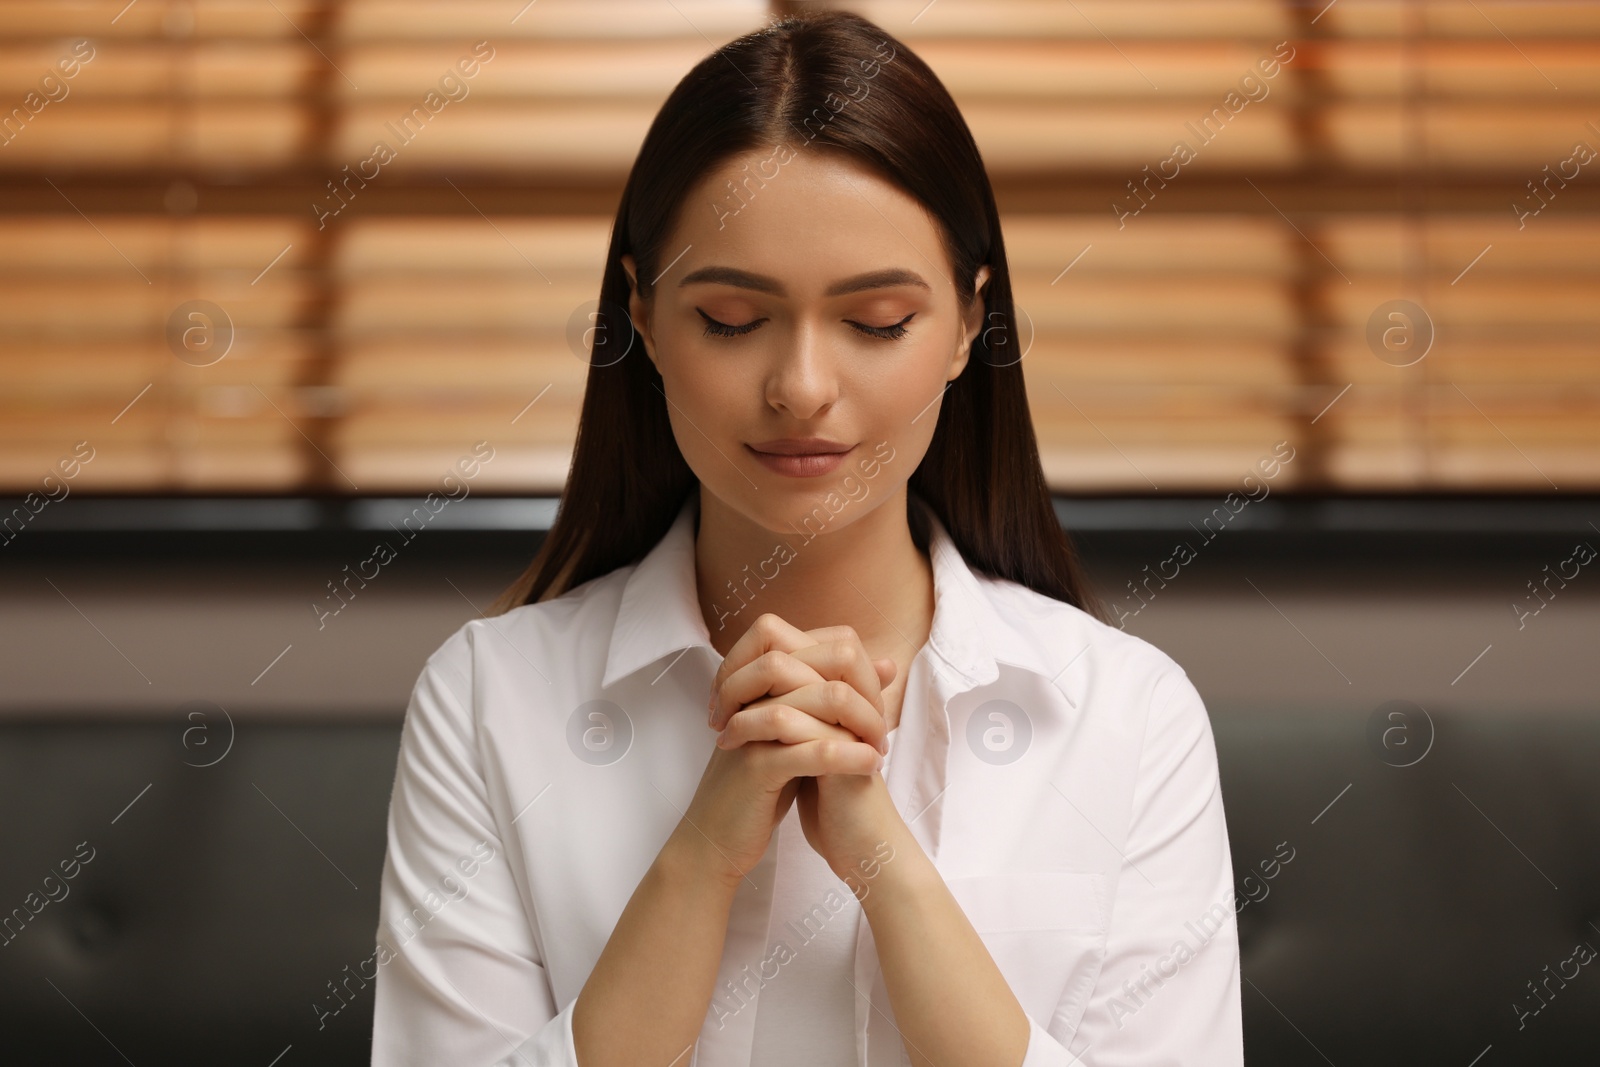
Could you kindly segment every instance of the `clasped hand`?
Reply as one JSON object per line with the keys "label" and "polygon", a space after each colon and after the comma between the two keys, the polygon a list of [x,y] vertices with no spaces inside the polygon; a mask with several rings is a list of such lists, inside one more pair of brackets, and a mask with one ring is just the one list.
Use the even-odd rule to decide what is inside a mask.
{"label": "clasped hand", "polygon": [[807,843],[842,877],[893,835],[899,816],[880,773],[888,737],[881,689],[892,682],[898,670],[893,659],[871,660],[854,629],[845,625],[802,631],[769,612],[760,616],[730,650],[713,679],[709,725],[721,731],[717,746],[729,750],[748,745],[832,745],[842,765],[860,769],[800,778],[794,795]]}

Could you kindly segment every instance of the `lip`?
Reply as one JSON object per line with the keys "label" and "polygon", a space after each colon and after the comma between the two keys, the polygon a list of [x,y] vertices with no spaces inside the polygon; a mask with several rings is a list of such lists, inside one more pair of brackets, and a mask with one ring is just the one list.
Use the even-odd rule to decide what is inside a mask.
{"label": "lip", "polygon": [[776,439],[748,445],[753,451],[775,455],[808,455],[828,453],[842,453],[850,451],[854,446],[822,438],[812,437],[800,439]]}
{"label": "lip", "polygon": [[791,477],[811,478],[828,474],[837,469],[855,447],[818,439],[808,439],[804,441],[763,442],[764,447],[809,448],[813,451],[769,452],[747,444],[745,448],[764,466],[775,473]]}

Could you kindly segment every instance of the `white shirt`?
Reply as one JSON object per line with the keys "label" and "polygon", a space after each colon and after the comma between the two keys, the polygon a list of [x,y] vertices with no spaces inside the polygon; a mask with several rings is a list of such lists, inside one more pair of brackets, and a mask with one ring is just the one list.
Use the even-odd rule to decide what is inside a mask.
{"label": "white shirt", "polygon": [[[846,1065],[856,1063],[855,1041],[847,1023],[854,1018],[855,992],[851,985],[858,925],[862,920],[859,899],[805,840],[795,804],[776,829],[778,853],[765,958],[784,959],[777,978],[761,987],[756,998],[756,1023],[750,1064],[762,1067],[816,1067],[827,1064]],[[922,657],[913,659],[904,688],[902,703],[927,700]],[[899,727],[889,730],[883,774],[886,780],[894,763]],[[780,943],[788,950],[780,954]]]}
{"label": "white shirt", "polygon": [[855,993],[849,983],[861,910],[858,899],[806,842],[798,820],[798,809],[793,806],[778,828],[778,855],[764,957],[781,963],[771,981],[764,982],[748,1010],[756,1012],[751,1061],[764,1067],[807,1067],[855,1063],[855,1044],[852,1032]]}
{"label": "white shirt", "polygon": [[[1200,696],[1179,665],[1149,643],[1023,586],[972,571],[930,513],[935,609],[929,639],[917,658],[927,680],[903,705],[884,778],[894,802],[980,936],[1031,1022],[1024,1067],[1226,1067],[1243,1064],[1235,896],[1212,729]],[[704,710],[718,656],[696,598],[693,531],[697,494],[691,492],[670,530],[646,556],[552,599],[465,624],[426,661],[406,712],[390,809],[380,903],[372,1064],[575,1067],[571,1009],[629,898],[685,811],[715,744]],[[777,925],[774,893],[787,839],[781,832],[734,896],[717,987],[692,1059],[695,1067],[765,1067],[754,1055],[758,1003],[749,1003]],[[858,1067],[904,1067],[906,1059],[867,922],[853,922],[849,1016],[837,1019],[844,999],[829,997],[814,1027],[848,1027]]]}

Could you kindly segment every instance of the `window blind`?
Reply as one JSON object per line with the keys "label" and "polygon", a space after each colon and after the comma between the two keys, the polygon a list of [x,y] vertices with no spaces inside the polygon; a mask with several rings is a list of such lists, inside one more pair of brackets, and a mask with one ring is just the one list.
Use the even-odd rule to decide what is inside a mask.
{"label": "window blind", "polygon": [[[0,16],[0,482],[23,494],[77,454],[74,488],[117,493],[426,492],[481,439],[496,449],[476,487],[503,492],[555,492],[565,476],[587,367],[568,339],[572,315],[596,299],[611,212],[647,124],[676,80],[707,51],[796,5],[700,0],[594,0],[77,2],[13,0]],[[1311,491],[1581,491],[1600,485],[1600,193],[1600,4],[1390,1],[1172,3],[1149,0],[938,0],[846,4],[913,46],[946,82],[973,128],[996,186],[1017,297],[1029,396],[1051,487],[1061,492],[1227,491],[1284,441],[1293,451],[1276,484]]]}

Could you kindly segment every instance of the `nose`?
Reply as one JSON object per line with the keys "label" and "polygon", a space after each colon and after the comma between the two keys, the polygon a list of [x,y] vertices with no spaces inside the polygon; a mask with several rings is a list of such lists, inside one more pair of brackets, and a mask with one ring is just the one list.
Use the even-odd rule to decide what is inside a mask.
{"label": "nose", "polygon": [[792,343],[784,347],[776,357],[777,362],[767,377],[766,398],[769,404],[798,420],[810,419],[831,406],[838,397],[837,360],[812,323],[802,322],[797,325]]}

